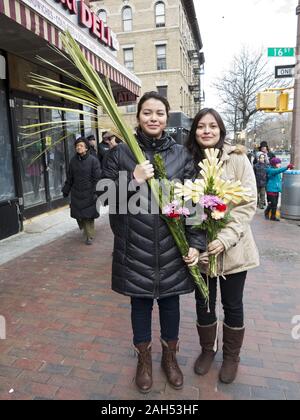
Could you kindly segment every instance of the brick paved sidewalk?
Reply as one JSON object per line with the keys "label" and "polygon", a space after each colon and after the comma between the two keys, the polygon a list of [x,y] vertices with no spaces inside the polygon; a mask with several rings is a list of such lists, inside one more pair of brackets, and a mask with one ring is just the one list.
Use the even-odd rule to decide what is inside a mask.
{"label": "brick paved sidewalk", "polygon": [[7,340],[0,340],[0,399],[160,399],[165,400],[202,399],[300,399],[300,342],[292,338],[292,318],[300,313],[300,289],[299,276],[300,262],[299,227],[286,222],[274,223],[264,221],[261,215],[257,215],[254,224],[255,235],[261,254],[261,267],[249,274],[245,295],[245,305],[247,320],[246,338],[238,377],[234,385],[221,385],[217,379],[221,358],[219,353],[211,371],[206,377],[197,377],[193,372],[193,363],[199,351],[198,340],[196,336],[194,302],[192,295],[182,297],[181,342],[179,361],[185,376],[185,388],[181,391],[175,391],[168,386],[160,369],[160,353],[158,318],[157,309],[154,314],[154,341],[153,345],[154,375],[153,391],[147,397],[138,393],[133,383],[136,361],[131,346],[130,310],[129,299],[110,291],[112,236],[108,223],[98,228],[96,243],[89,248],[83,243],[80,233],[75,231],[47,245],[42,246],[0,267],[0,314],[7,319]]}

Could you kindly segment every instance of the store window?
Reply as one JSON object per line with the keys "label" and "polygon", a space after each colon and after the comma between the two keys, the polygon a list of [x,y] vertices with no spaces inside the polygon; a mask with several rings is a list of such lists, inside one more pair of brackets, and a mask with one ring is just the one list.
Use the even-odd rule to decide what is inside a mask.
{"label": "store window", "polygon": [[12,160],[12,152],[11,147],[9,127],[8,120],[8,112],[7,108],[6,95],[4,87],[4,82],[0,80],[0,202],[5,201],[11,199],[15,197],[15,190],[13,169]]}
{"label": "store window", "polygon": [[[68,124],[65,125],[67,140],[67,146],[68,150],[69,160],[70,161],[75,154],[75,149],[74,144],[76,139],[81,136],[81,129],[80,116],[78,113],[70,111],[66,111],[65,114],[65,121],[68,121]],[[70,105],[69,108],[72,108],[72,105]]]}
{"label": "store window", "polygon": [[83,115],[84,125],[84,133],[85,137],[87,137],[91,135],[94,135],[96,139],[97,124],[95,111],[90,107],[86,106],[83,106],[83,110],[89,114],[90,115],[86,114]]}
{"label": "store window", "polygon": [[55,109],[45,109],[43,118],[45,122],[55,122],[55,128],[46,133],[45,139],[45,143],[47,150],[45,155],[47,171],[48,173],[50,198],[53,199],[59,198],[63,195],[61,191],[65,181],[66,167],[64,145],[64,134],[62,124],[62,111]]}
{"label": "store window", "polygon": [[[33,135],[29,137],[24,136],[21,127],[24,126],[40,123],[39,109],[26,108],[25,105],[38,105],[38,103],[27,99],[19,98],[15,98],[15,105],[16,122],[19,156],[19,161],[22,181],[24,204],[25,208],[29,208],[36,205],[45,203],[46,201],[45,183],[43,157],[43,147],[41,139],[39,135]],[[34,133],[35,129],[32,130]]]}

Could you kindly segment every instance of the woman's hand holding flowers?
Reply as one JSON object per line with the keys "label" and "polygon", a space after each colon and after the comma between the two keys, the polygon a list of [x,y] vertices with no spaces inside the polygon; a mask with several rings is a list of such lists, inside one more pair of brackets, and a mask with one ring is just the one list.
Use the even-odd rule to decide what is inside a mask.
{"label": "woman's hand holding flowers", "polygon": [[208,255],[211,256],[217,256],[221,254],[221,253],[225,251],[225,248],[223,244],[220,240],[217,239],[208,244]]}
{"label": "woman's hand holding flowers", "polygon": [[135,179],[139,184],[143,184],[144,183],[148,180],[154,177],[154,168],[150,161],[147,160],[141,164],[136,165],[133,175]]}
{"label": "woman's hand holding flowers", "polygon": [[183,257],[183,259],[188,266],[191,267],[195,266],[198,264],[200,253],[197,249],[193,248],[189,248],[189,251],[187,256],[185,257]]}

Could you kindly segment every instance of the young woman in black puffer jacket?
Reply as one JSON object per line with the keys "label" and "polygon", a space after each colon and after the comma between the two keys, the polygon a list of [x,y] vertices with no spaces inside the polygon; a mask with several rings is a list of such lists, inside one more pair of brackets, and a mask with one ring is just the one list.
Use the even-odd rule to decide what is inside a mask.
{"label": "young woman in black puffer jacket", "polygon": [[[161,339],[163,352],[162,367],[171,386],[176,389],[181,389],[183,385],[183,376],[176,359],[176,352],[178,348],[179,320],[179,295],[190,293],[194,290],[193,281],[189,274],[187,265],[196,265],[199,258],[199,252],[206,249],[205,234],[197,230],[187,229],[190,248],[187,258],[183,259],[166,224],[158,214],[132,214],[128,213],[111,215],[111,223],[115,237],[112,273],[112,290],[131,297],[133,340],[139,359],[136,375],[136,384],[139,390],[144,393],[149,392],[152,386],[151,336],[151,320],[154,300],[157,299],[159,307],[161,330]],[[165,131],[170,107],[167,100],[155,92],[148,92],[139,101],[137,116],[138,124],[137,139],[147,159],[145,163],[137,165],[134,157],[127,145],[122,144],[110,152],[103,169],[102,178],[113,180],[116,186],[120,188],[119,171],[126,174],[128,184],[132,181],[144,187],[146,182],[154,176],[153,160],[155,153],[159,153],[163,158],[169,180],[176,179],[182,181],[193,178],[196,173],[192,157],[184,147],[176,143]]]}

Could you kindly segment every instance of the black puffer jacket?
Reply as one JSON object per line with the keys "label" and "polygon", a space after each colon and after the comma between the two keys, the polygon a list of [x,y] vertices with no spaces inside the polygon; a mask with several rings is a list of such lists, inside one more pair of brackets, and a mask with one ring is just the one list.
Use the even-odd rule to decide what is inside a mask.
{"label": "black puffer jacket", "polygon": [[[111,225],[115,236],[112,273],[112,289],[122,294],[135,297],[160,298],[193,292],[194,283],[170,232],[168,227],[158,214],[123,214],[111,215]],[[184,147],[176,143],[171,137],[167,136],[157,142],[153,142],[144,136],[139,135],[139,142],[147,158],[152,162],[155,153],[160,153],[164,160],[168,178],[181,180],[193,178],[195,174],[194,163],[192,158]],[[119,171],[127,171],[128,181],[132,180],[136,161],[126,144],[121,144],[110,153],[103,169],[102,177],[114,180],[117,186]],[[202,250],[206,248],[205,234],[200,231],[189,228],[188,237],[190,246]]]}
{"label": "black puffer jacket", "polygon": [[71,217],[77,219],[94,219],[100,217],[96,209],[96,196],[95,192],[97,183],[101,177],[101,173],[100,164],[97,158],[96,158],[88,153],[85,156],[81,157],[77,154],[71,159],[67,179],[63,188],[62,189],[64,196],[68,196],[71,191]]}

